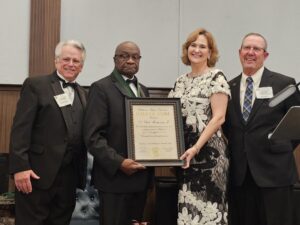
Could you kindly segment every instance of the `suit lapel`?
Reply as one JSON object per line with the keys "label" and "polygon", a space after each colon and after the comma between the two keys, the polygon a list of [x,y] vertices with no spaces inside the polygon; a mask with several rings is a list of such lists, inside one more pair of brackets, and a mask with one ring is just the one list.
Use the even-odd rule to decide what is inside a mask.
{"label": "suit lapel", "polygon": [[[52,76],[51,77],[51,86],[54,94],[53,97],[57,95],[63,94],[64,93],[62,89],[61,85],[58,79],[57,77],[56,79],[56,72],[52,74],[54,75]],[[61,111],[66,125],[68,131],[70,131],[71,128],[70,128],[72,121],[71,122],[70,110],[70,106],[59,107],[60,106],[58,106]]]}
{"label": "suit lapel", "polygon": [[114,70],[111,75],[111,78],[114,84],[120,92],[124,95],[128,97],[132,97],[130,98],[136,97],[134,93],[132,91],[128,85],[127,86],[124,80],[119,73],[115,70]]}
{"label": "suit lapel", "polygon": [[87,107],[86,106],[86,93],[84,89],[82,87],[78,86],[76,91],[77,91],[78,94],[82,104],[83,108]]}
{"label": "suit lapel", "polygon": [[139,89],[138,89],[140,96],[140,97],[145,98],[147,97],[143,90],[143,89],[140,85],[139,83]]}
{"label": "suit lapel", "polygon": [[114,84],[120,92],[124,95],[128,97],[136,97],[134,96],[129,92],[131,91],[129,91],[122,85],[117,81],[115,79]]}
{"label": "suit lapel", "polygon": [[230,86],[232,93],[232,100],[234,108],[238,117],[241,121],[242,123],[246,123],[245,122],[243,118],[241,109],[240,100],[240,89],[241,75],[238,77],[232,82]]}

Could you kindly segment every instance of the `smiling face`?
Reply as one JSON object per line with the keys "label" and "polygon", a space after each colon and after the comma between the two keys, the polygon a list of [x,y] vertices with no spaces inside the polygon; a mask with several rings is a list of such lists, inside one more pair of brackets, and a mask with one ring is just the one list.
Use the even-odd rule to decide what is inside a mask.
{"label": "smiling face", "polygon": [[266,50],[266,45],[265,41],[262,37],[255,35],[250,35],[245,38],[239,51],[240,62],[241,62],[243,68],[243,72],[247,75],[252,75],[258,71],[264,64],[264,62],[268,56],[268,52]]}
{"label": "smiling face", "polygon": [[55,65],[58,72],[60,74],[68,81],[74,81],[82,70],[83,66],[83,58],[82,51],[70,45],[66,45],[62,47],[62,49],[61,54],[55,60]]}
{"label": "smiling face", "polygon": [[208,46],[208,42],[206,37],[203,35],[199,35],[197,39],[189,45],[188,50],[188,58],[192,66],[196,64],[207,64],[207,61],[210,56],[210,50]]}

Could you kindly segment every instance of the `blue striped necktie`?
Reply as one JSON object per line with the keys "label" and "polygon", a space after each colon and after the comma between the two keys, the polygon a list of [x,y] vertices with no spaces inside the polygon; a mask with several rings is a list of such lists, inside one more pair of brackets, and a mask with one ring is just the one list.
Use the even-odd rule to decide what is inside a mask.
{"label": "blue striped necktie", "polygon": [[249,76],[246,80],[246,89],[244,98],[243,111],[243,118],[246,123],[248,119],[252,108],[252,104],[253,90],[253,79],[250,77]]}

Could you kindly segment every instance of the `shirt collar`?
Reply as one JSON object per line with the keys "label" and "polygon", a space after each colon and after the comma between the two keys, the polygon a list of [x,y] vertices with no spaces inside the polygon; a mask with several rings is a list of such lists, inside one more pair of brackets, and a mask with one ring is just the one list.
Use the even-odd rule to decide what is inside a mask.
{"label": "shirt collar", "polygon": [[67,83],[76,83],[76,81],[75,80],[70,82],[71,81],[66,80],[57,70],[57,73],[58,77],[59,77]]}
{"label": "shirt collar", "polygon": [[[252,75],[251,76],[253,80],[253,82],[256,86],[257,85],[260,83],[264,69],[264,66],[262,66],[257,72]],[[241,82],[245,85],[246,85],[246,80],[249,76],[243,73],[242,74]]]}
{"label": "shirt collar", "polygon": [[128,80],[133,80],[135,77],[135,75],[131,78],[126,77],[128,76],[122,75],[121,75],[125,81]]}

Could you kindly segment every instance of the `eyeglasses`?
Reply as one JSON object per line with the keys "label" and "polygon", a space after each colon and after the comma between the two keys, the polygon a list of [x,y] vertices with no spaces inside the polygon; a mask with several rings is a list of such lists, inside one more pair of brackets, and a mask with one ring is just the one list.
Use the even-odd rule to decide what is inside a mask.
{"label": "eyeglasses", "polygon": [[68,64],[72,62],[74,64],[72,65],[78,66],[82,64],[82,61],[78,60],[79,59],[65,58],[60,58],[61,62],[65,63],[63,64]]}
{"label": "eyeglasses", "polygon": [[240,48],[244,51],[247,51],[248,53],[251,49],[256,53],[260,53],[258,52],[265,51],[263,52],[267,51],[263,48],[258,47],[254,46],[243,46]]}
{"label": "eyeglasses", "polygon": [[141,56],[136,54],[132,55],[126,54],[118,54],[120,55],[115,55],[115,57],[117,57],[122,60],[124,61],[128,61],[131,57],[133,59],[131,60],[138,61],[141,59]]}

